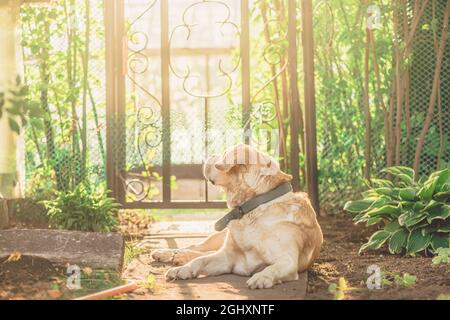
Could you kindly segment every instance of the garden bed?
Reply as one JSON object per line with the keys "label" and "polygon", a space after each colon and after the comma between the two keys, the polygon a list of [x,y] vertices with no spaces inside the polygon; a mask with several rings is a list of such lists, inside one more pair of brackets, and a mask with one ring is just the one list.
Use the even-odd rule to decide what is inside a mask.
{"label": "garden bed", "polygon": [[[318,218],[324,234],[324,243],[322,251],[317,261],[309,272],[307,299],[333,299],[337,296],[329,291],[330,285],[339,283],[339,278],[344,278],[351,289],[344,292],[343,299],[428,299],[449,298],[450,292],[450,264],[433,265],[431,257],[407,257],[389,254],[387,250],[369,251],[359,256],[358,251],[361,245],[365,243],[375,229],[362,226],[355,226],[347,215],[338,215]],[[0,262],[0,299],[69,299],[115,286],[124,283],[119,274],[87,269],[82,271],[82,290],[71,291],[66,288],[67,275],[64,270],[56,268],[44,260],[24,256],[12,265],[7,265],[4,260]],[[367,268],[371,265],[377,265],[385,275],[382,290],[367,290],[366,281],[368,277]],[[146,290],[145,294],[138,297],[142,299],[153,299],[151,291]],[[416,277],[416,281],[410,281],[411,277]],[[15,270],[14,276],[8,272]],[[216,284],[220,290],[220,284]]]}
{"label": "garden bed", "polygon": [[124,283],[118,273],[112,271],[98,270],[93,270],[89,268],[85,268],[81,270],[81,289],[77,290],[68,290],[67,283],[68,276],[66,273],[66,268],[57,267],[47,260],[41,258],[26,256],[22,256],[15,261],[7,261],[7,258],[0,259],[0,300],[22,300],[26,299],[41,300],[71,299],[114,287]]}
{"label": "garden bed", "polygon": [[[308,299],[331,299],[335,296],[329,292],[330,284],[339,282],[339,278],[343,277],[346,281],[348,286],[355,289],[345,292],[345,299],[425,299],[450,298],[450,264],[433,265],[431,257],[407,257],[389,254],[388,249],[381,249],[377,251],[369,251],[359,256],[358,251],[360,246],[366,242],[374,230],[361,225],[354,225],[348,216],[339,215],[318,218],[324,234],[324,244],[320,255],[309,274]],[[382,282],[383,288],[378,290],[371,290],[367,289],[366,281],[369,276],[366,269],[371,265],[377,265],[386,276]],[[403,279],[405,273],[416,277],[416,281],[408,287],[408,281],[395,281],[395,277]]]}

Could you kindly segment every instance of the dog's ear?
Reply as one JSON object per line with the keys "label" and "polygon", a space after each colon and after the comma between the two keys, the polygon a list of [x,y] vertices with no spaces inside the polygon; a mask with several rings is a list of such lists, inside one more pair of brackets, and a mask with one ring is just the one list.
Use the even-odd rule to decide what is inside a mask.
{"label": "dog's ear", "polygon": [[267,155],[264,155],[263,166],[261,169],[261,174],[267,176],[276,175],[280,172],[281,172],[278,162],[271,157]]}
{"label": "dog's ear", "polygon": [[280,183],[287,182],[291,181],[293,177],[289,174],[284,173],[279,167],[278,163],[273,160],[273,162],[269,164],[261,170],[261,174],[265,176],[269,180],[265,180],[270,184],[273,184],[273,187],[278,186]]}
{"label": "dog's ear", "polygon": [[235,146],[224,152],[224,153],[214,164],[216,169],[221,171],[226,172],[230,171],[234,166],[241,164],[246,164],[247,162],[246,157],[248,160],[248,145],[240,144]]}

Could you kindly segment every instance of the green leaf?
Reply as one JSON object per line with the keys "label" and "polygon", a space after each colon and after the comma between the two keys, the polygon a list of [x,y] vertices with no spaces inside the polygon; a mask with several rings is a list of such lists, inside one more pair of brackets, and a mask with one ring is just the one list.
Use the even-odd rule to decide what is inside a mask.
{"label": "green leaf", "polygon": [[412,208],[414,212],[415,211],[419,211],[423,210],[426,206],[424,203],[420,202],[415,202]]}
{"label": "green leaf", "polygon": [[433,176],[437,179],[435,187],[435,192],[440,192],[444,191],[444,186],[448,181],[449,183],[450,173],[450,169],[445,169],[436,172],[431,175]]}
{"label": "green leaf", "polygon": [[437,231],[440,232],[449,233],[450,231],[450,219],[448,219],[444,221],[439,227]]}
{"label": "green leaf", "polygon": [[394,185],[391,181],[382,179],[377,179],[373,178],[370,180],[370,184],[374,187],[394,187]]}
{"label": "green leaf", "polygon": [[399,197],[401,200],[408,201],[412,201],[414,200],[416,196],[416,192],[417,192],[415,188],[410,187],[408,188],[403,188],[399,190]]}
{"label": "green leaf", "polygon": [[407,240],[406,253],[410,255],[420,252],[427,248],[430,243],[431,239],[431,235],[429,234],[423,235],[420,229],[416,229],[411,232]]}
{"label": "green leaf", "polygon": [[402,228],[393,233],[389,241],[389,251],[393,254],[399,254],[405,246],[406,245],[409,234],[410,233],[406,230]]}
{"label": "green leaf", "polygon": [[400,214],[401,210],[399,207],[391,205],[385,205],[379,208],[375,208],[367,212],[367,215],[370,217],[384,216],[383,215],[390,217],[388,216],[396,216],[399,212]]}
{"label": "green leaf", "polygon": [[20,127],[16,121],[14,119],[10,118],[8,119],[11,130],[18,134],[20,134]]}
{"label": "green leaf", "polygon": [[417,278],[417,277],[408,273],[404,273],[402,276],[398,275],[395,275],[394,277],[394,281],[397,285],[398,286],[410,287],[416,284]]}
{"label": "green leaf", "polygon": [[430,200],[430,202],[421,210],[426,211],[430,211],[434,210],[439,209],[438,207],[442,206],[442,204],[434,200]]}
{"label": "green leaf", "polygon": [[367,220],[367,217],[365,212],[361,212],[361,213],[356,214],[353,219],[356,223],[359,223]]}
{"label": "green leaf", "polygon": [[433,235],[431,239],[431,246],[434,251],[435,251],[440,248],[449,248],[450,244],[448,235],[439,235],[435,234],[437,235]]}
{"label": "green leaf", "polygon": [[447,182],[449,178],[449,169],[443,169],[445,170],[437,171],[430,175],[430,176],[418,193],[418,196],[427,201],[431,200],[435,192],[438,193],[444,191],[444,186]]}
{"label": "green leaf", "polygon": [[375,217],[367,219],[367,221],[366,225],[369,226],[378,224],[381,220],[381,218]]}
{"label": "green leaf", "polygon": [[441,264],[441,263],[445,264],[450,263],[450,248],[448,247],[440,247],[442,248],[437,248],[434,253],[437,255],[432,259],[433,264]]}
{"label": "green leaf", "polygon": [[398,197],[398,190],[393,188],[383,187],[379,187],[381,188],[376,188],[372,190],[378,194],[378,195],[382,195],[387,196],[394,199]]}
{"label": "green leaf", "polygon": [[398,177],[396,178],[401,179],[399,180],[404,183],[402,184],[408,187],[415,185],[414,184],[414,180],[410,177],[407,175],[403,174],[400,174],[396,176]]}
{"label": "green leaf", "polygon": [[380,248],[386,241],[391,235],[389,232],[382,230],[375,232],[370,238],[368,242],[362,246],[361,247],[359,251],[360,253],[366,250],[376,250]]}
{"label": "green leaf", "polygon": [[344,207],[344,210],[353,213],[358,213],[367,210],[372,204],[375,200],[373,199],[363,199],[365,200],[351,201],[347,202]]}
{"label": "green leaf", "polygon": [[427,217],[428,224],[429,223],[436,219],[444,220],[450,216],[450,206],[446,205],[444,205],[438,210],[434,209],[436,210],[431,211]]}
{"label": "green leaf", "polygon": [[385,173],[391,174],[397,177],[400,175],[404,175],[408,177],[412,180],[414,180],[414,170],[410,168],[402,166],[397,166],[393,167],[389,167],[382,170],[382,172],[386,172]]}
{"label": "green leaf", "polygon": [[395,220],[387,224],[384,228],[385,231],[392,233],[396,232],[397,230],[401,228],[400,224],[399,224],[398,220]]}
{"label": "green leaf", "polygon": [[405,213],[401,215],[398,219],[400,225],[405,226],[408,228],[410,228],[420,222],[426,218],[427,214],[423,212],[419,213],[413,212],[405,212]]}
{"label": "green leaf", "polygon": [[450,191],[446,191],[442,192],[439,192],[434,194],[433,198],[437,201],[446,203],[450,204]]}
{"label": "green leaf", "polygon": [[421,199],[425,201],[429,201],[431,200],[434,193],[435,188],[436,184],[436,180],[432,180],[434,181],[426,181],[423,187],[419,190],[417,194]]}
{"label": "green leaf", "polygon": [[388,198],[384,196],[379,197],[381,198],[377,198],[367,210],[368,211],[375,208],[379,208],[385,205],[390,204],[391,204],[392,201]]}

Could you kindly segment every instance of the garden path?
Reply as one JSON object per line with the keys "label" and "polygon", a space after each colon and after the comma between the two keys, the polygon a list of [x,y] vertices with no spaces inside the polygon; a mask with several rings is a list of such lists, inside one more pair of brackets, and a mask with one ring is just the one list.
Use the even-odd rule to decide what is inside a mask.
{"label": "garden path", "polygon": [[163,248],[181,248],[201,241],[213,232],[214,221],[224,213],[216,212],[205,214],[177,214],[173,221],[162,221],[152,224],[148,234],[139,242],[138,246],[150,250],[131,261],[124,272],[124,277],[129,280],[143,280],[150,279],[152,290],[140,289],[128,295],[129,299],[151,299],[161,300],[170,299],[181,300],[186,299],[213,300],[217,299],[234,300],[259,299],[276,299],[297,300],[305,298],[307,285],[307,273],[300,274],[299,280],[278,285],[271,289],[259,290],[251,290],[246,287],[247,278],[233,275],[226,275],[215,277],[203,277],[198,279],[170,282],[165,282],[164,275],[170,266],[153,261],[150,255],[152,250]]}

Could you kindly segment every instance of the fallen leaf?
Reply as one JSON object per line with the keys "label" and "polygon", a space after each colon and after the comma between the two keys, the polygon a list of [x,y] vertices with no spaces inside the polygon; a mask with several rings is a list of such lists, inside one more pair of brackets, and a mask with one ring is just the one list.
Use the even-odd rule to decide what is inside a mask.
{"label": "fallen leaf", "polygon": [[7,260],[7,262],[16,262],[20,260],[22,256],[23,255],[19,252],[17,251],[13,251],[15,252],[11,253]]}
{"label": "fallen leaf", "polygon": [[87,267],[83,268],[82,270],[87,276],[88,274],[88,276],[92,274],[93,270],[91,268]]}

